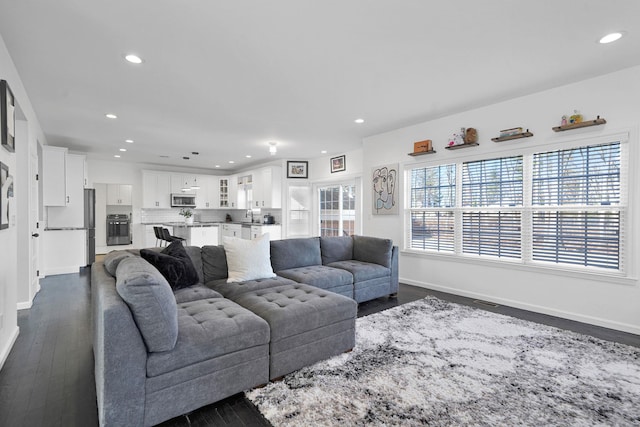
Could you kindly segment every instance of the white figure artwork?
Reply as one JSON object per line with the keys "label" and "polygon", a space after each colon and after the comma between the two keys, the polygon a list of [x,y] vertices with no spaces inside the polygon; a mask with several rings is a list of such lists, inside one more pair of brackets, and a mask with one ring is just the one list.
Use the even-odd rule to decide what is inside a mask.
{"label": "white figure artwork", "polygon": [[373,169],[372,175],[373,197],[373,214],[398,214],[399,210],[396,191],[397,185],[398,165],[387,165],[379,167]]}

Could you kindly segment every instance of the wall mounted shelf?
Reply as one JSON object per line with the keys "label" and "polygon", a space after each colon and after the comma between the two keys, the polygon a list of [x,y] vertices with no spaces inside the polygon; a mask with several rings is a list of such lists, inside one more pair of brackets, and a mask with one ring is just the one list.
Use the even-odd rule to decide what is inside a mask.
{"label": "wall mounted shelf", "polygon": [[416,156],[420,156],[429,154],[433,154],[437,152],[434,150],[429,150],[431,151],[418,152],[408,153],[408,155],[416,157]]}
{"label": "wall mounted shelf", "polygon": [[597,115],[597,119],[593,120],[584,121],[579,123],[570,124],[562,126],[553,127],[552,130],[559,132],[569,130],[586,127],[601,125],[606,123],[606,120]]}
{"label": "wall mounted shelf", "polygon": [[475,146],[479,146],[479,143],[475,142],[477,143],[468,143],[455,145],[444,147],[448,150],[454,150],[463,148],[467,148]]}
{"label": "wall mounted shelf", "polygon": [[525,132],[513,135],[501,137],[492,138],[491,140],[495,142],[499,142],[523,138],[530,137],[534,136],[532,135],[534,134],[529,131]]}

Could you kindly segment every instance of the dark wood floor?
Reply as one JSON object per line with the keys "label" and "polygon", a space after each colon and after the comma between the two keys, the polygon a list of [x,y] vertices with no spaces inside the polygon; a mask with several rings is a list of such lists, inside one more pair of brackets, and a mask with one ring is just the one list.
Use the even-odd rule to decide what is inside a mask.
{"label": "dark wood floor", "polygon": [[[98,424],[90,329],[89,292],[90,269],[83,269],[82,273],[46,277],[41,281],[42,289],[35,298],[33,308],[19,312],[18,319],[20,334],[0,374],[0,426],[93,426]],[[600,338],[640,347],[640,336],[503,306],[492,307],[476,303],[471,299],[401,284],[397,298],[382,298],[359,305],[359,317],[377,312],[431,295],[450,301],[586,334]],[[200,409],[188,415],[167,421],[163,426],[269,426],[267,422],[252,404],[240,394]]]}

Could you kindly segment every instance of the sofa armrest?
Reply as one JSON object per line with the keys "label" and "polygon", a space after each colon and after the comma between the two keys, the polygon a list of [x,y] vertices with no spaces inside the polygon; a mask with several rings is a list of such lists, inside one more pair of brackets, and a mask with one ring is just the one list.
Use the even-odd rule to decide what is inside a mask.
{"label": "sofa armrest", "polygon": [[107,274],[102,262],[95,262],[91,268],[91,284],[93,347],[95,366],[96,393],[100,425],[144,425],[146,368],[147,354],[145,344],[128,307],[116,291],[115,278]]}
{"label": "sofa armrest", "polygon": [[378,237],[363,236],[353,235],[353,259],[364,262],[367,262],[381,265],[388,268],[391,268],[392,249],[393,243],[390,239],[376,238]]}
{"label": "sofa armrest", "polygon": [[399,286],[399,269],[398,258],[399,250],[398,246],[392,246],[391,270],[391,274],[390,287],[389,293],[394,294],[398,292]]}

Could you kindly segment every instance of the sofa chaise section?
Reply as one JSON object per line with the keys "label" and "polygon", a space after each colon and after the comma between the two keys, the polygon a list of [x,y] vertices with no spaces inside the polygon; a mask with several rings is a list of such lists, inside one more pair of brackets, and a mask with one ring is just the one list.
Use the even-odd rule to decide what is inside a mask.
{"label": "sofa chaise section", "polygon": [[[123,277],[130,281],[140,280],[155,286],[169,286],[161,275],[142,258],[134,257],[120,262],[115,277],[110,276],[100,261],[92,265],[92,312],[94,327],[94,357],[99,419],[101,425],[153,425],[240,392],[268,382],[270,330],[267,322],[248,310],[212,291],[198,288],[182,299],[186,302],[177,303],[174,298],[177,331],[175,345],[169,350],[151,351],[145,335],[140,329],[145,322],[134,302],[144,285],[126,294],[127,302],[122,298],[117,288],[127,285],[122,283]],[[206,299],[194,299],[197,294],[205,295]],[[165,335],[161,335],[160,340],[166,340]]]}

